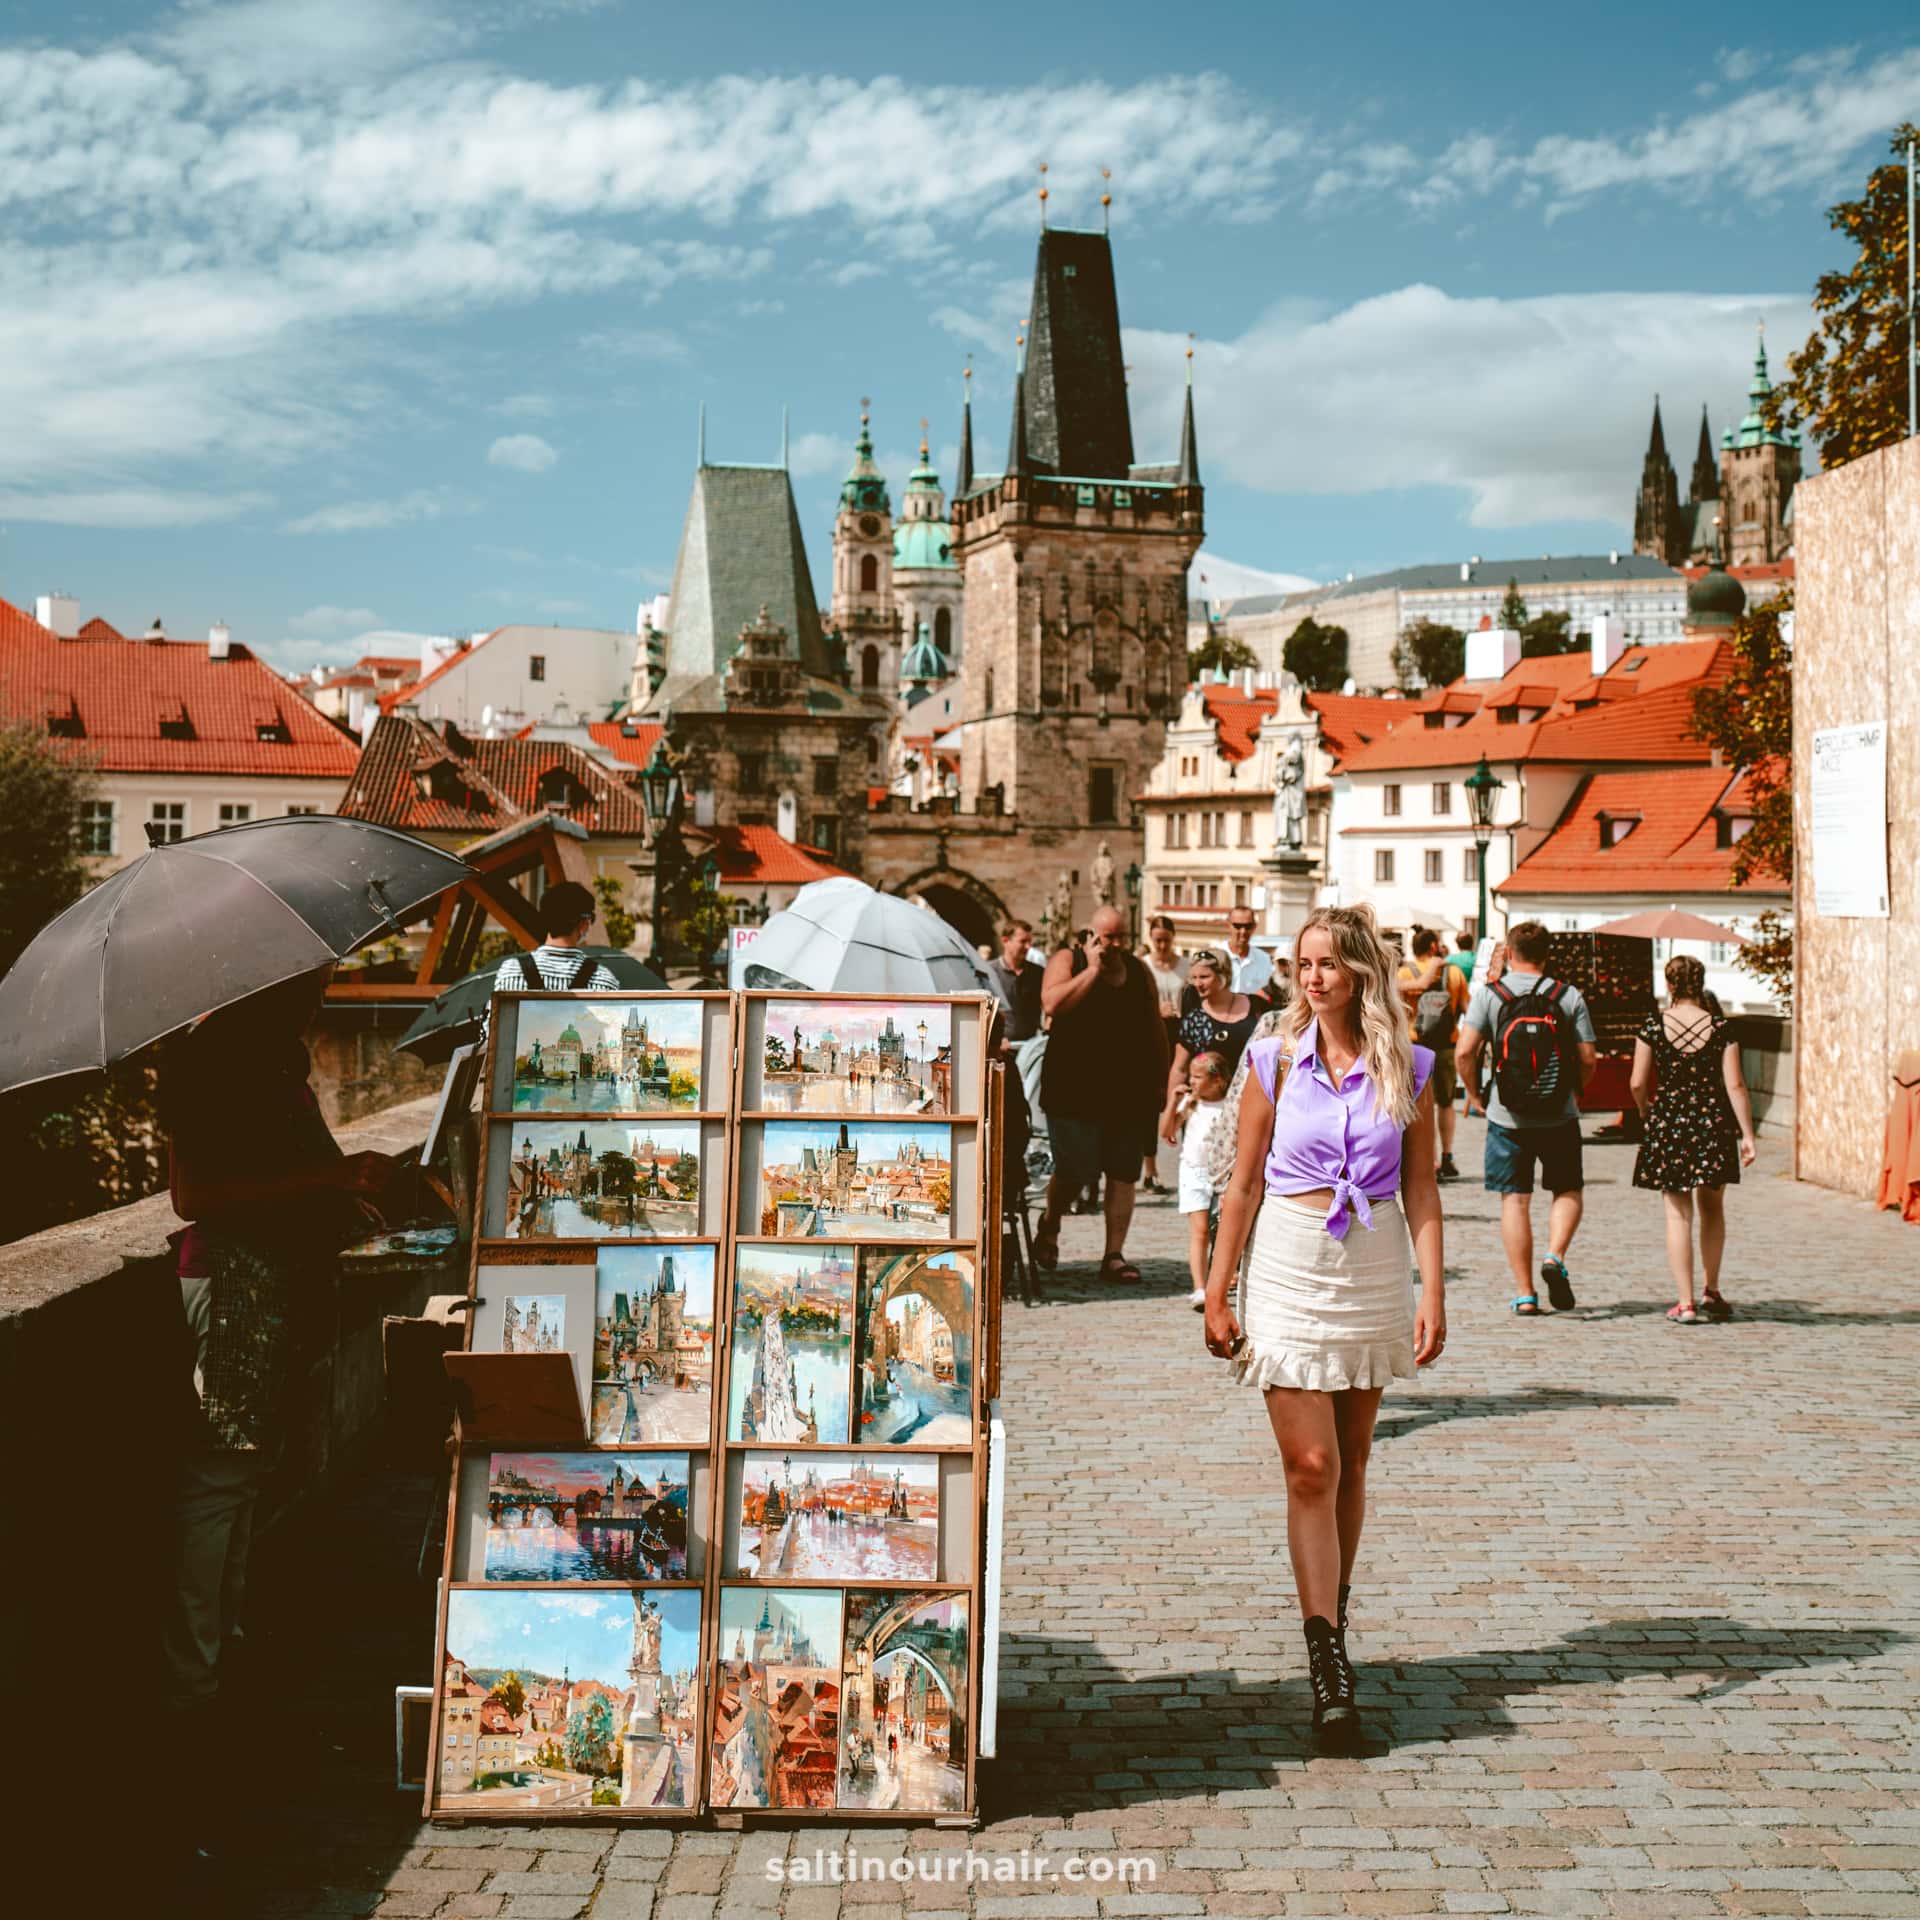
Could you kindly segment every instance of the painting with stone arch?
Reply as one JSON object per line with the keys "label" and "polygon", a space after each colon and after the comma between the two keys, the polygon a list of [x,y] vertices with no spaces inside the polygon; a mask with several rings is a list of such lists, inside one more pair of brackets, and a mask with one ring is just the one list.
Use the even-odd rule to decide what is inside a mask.
{"label": "painting with stone arch", "polygon": [[931,1581],[938,1578],[940,1458],[930,1454],[780,1453],[751,1453],[744,1458],[736,1576],[762,1579]]}
{"label": "painting with stone arch", "polygon": [[705,1447],[711,1438],[714,1372],[716,1251],[710,1244],[601,1248],[596,1271],[591,1438],[599,1445],[681,1442]]}
{"label": "painting with stone arch", "polygon": [[491,1587],[449,1593],[441,1676],[434,1812],[551,1813],[678,1811],[692,1808],[697,1787],[700,1728],[700,1594],[693,1590],[638,1587],[558,1593]]}
{"label": "painting with stone arch", "polygon": [[834,1806],[841,1670],[841,1589],[723,1588],[720,1599],[708,1802],[715,1807],[798,1807],[830,1809]]}
{"label": "painting with stone arch", "polygon": [[766,1111],[875,1114],[950,1114],[952,1073],[951,1008],[948,1004],[775,999],[766,1003],[759,1106]]}
{"label": "painting with stone arch", "polygon": [[846,1119],[767,1121],[762,1142],[760,1232],[782,1238],[832,1237],[938,1238],[949,1234],[952,1209],[952,1130],[949,1126]]}
{"label": "painting with stone arch", "polygon": [[750,1244],[736,1247],[729,1373],[728,1439],[740,1442],[845,1443],[849,1437],[852,1325],[855,1281],[854,1249],[843,1246],[792,1248]]}
{"label": "painting with stone arch", "polygon": [[510,1294],[505,1299],[501,1332],[501,1351],[509,1353],[565,1352],[565,1297],[558,1294]]}
{"label": "painting with stone arch", "polygon": [[943,1248],[860,1248],[855,1327],[858,1409],[854,1436],[864,1444],[964,1446],[973,1442],[974,1257],[968,1250]]}
{"label": "painting with stone arch", "polygon": [[703,1003],[697,1000],[636,1000],[611,997],[568,999],[523,996],[514,1003],[517,1022],[513,1067],[512,1107],[517,1111],[598,1112],[661,1112],[697,1110],[701,1106],[703,1061]]}
{"label": "painting with stone arch", "polygon": [[490,1583],[678,1580],[686,1578],[689,1507],[689,1459],[686,1453],[493,1453],[489,1462],[483,1579]]}
{"label": "painting with stone arch", "polygon": [[678,1237],[699,1232],[700,1123],[683,1121],[515,1120],[508,1131],[504,1238]]}
{"label": "painting with stone arch", "polygon": [[968,1603],[966,1595],[853,1589],[846,1596],[837,1805],[844,1808],[896,1809],[915,1813],[956,1811],[965,1808],[968,1725]]}

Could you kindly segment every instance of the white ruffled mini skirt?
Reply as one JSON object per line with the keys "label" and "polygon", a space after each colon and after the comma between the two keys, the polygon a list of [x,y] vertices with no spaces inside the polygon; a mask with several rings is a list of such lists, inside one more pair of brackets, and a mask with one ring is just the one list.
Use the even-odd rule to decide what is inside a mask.
{"label": "white ruffled mini skirt", "polygon": [[1268,1192],[1257,1215],[1241,1280],[1237,1318],[1248,1343],[1230,1364],[1234,1381],[1259,1388],[1282,1387],[1324,1392],[1388,1386],[1394,1378],[1414,1377],[1415,1290],[1410,1236],[1397,1198],[1372,1200],[1372,1229],[1353,1219],[1343,1240],[1326,1232],[1324,1206]]}

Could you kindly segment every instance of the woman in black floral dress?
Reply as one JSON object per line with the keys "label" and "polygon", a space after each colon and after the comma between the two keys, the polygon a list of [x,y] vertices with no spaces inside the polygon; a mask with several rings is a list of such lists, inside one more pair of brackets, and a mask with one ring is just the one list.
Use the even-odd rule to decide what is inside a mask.
{"label": "woman in black floral dress", "polygon": [[[1679,1325],[1729,1318],[1732,1310],[1718,1287],[1726,1234],[1724,1192],[1756,1154],[1750,1099],[1742,1073],[1738,1043],[1716,1001],[1704,991],[1705,965],[1692,956],[1675,956],[1664,969],[1670,1004],[1651,1014],[1636,1039],[1630,1090],[1646,1124],[1633,1178],[1635,1186],[1664,1193],[1668,1258],[1678,1297],[1666,1318]],[[1699,1308],[1694,1303],[1693,1226],[1697,1209],[1703,1286]]]}

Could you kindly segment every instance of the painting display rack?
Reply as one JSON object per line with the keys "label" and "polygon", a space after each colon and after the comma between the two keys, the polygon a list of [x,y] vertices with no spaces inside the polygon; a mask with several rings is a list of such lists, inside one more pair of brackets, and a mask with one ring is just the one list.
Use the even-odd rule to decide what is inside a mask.
{"label": "painting display rack", "polygon": [[465,1384],[439,1612],[428,1816],[436,1820],[663,1819],[971,1822],[975,1814],[986,1478],[986,1383],[997,1370],[999,1078],[988,1062],[993,1003],[983,997],[818,995],[778,992],[496,994],[482,1071],[483,1138],[465,1350],[447,1361]]}

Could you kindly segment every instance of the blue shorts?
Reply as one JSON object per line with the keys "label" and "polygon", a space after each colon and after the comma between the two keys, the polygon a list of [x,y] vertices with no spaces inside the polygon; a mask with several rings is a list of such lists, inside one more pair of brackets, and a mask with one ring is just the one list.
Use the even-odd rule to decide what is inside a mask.
{"label": "blue shorts", "polygon": [[1485,1189],[1497,1193],[1532,1194],[1537,1160],[1542,1185],[1554,1195],[1583,1189],[1582,1138],[1577,1118],[1550,1127],[1509,1129],[1488,1121],[1486,1134],[1484,1172]]}

